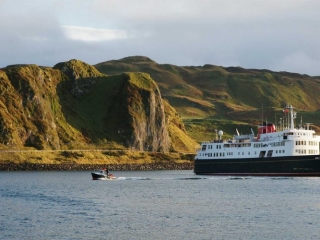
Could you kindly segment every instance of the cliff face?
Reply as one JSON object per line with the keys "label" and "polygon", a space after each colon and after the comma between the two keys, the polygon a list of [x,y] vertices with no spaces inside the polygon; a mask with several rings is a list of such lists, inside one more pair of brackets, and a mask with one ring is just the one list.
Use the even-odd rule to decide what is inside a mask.
{"label": "cliff face", "polygon": [[1,93],[0,101],[1,105],[0,114],[0,144],[8,146],[32,146],[41,149],[49,148],[56,149],[60,148],[58,133],[57,118],[61,117],[61,113],[59,103],[56,92],[56,85],[64,79],[61,72],[48,68],[41,68],[35,65],[10,67],[1,70],[0,81],[1,81],[0,88]]}
{"label": "cliff face", "polygon": [[[113,139],[118,138],[123,144],[136,150],[159,151],[165,152],[169,151],[192,152],[198,145],[193,139],[188,136],[181,118],[173,107],[166,101],[162,99],[158,86],[150,76],[149,74],[143,73],[125,73],[119,76],[117,87],[114,87],[112,93],[108,95],[107,106],[106,125],[108,136],[113,136]],[[122,119],[128,119],[128,121],[122,121]],[[114,126],[118,127],[116,130]]]}
{"label": "cliff face", "polygon": [[[182,122],[177,125],[171,123],[169,118],[173,109],[164,106],[168,103],[163,101],[158,87],[148,74],[140,73],[124,73],[120,75],[109,77],[99,72],[93,67],[78,60],[73,60],[57,64],[52,68],[33,65],[15,66],[6,67],[0,70],[0,147],[16,148],[31,147],[38,149],[63,149],[91,147],[98,144],[99,147],[122,146],[141,151],[145,150],[166,152],[172,150],[177,151],[182,150],[192,151],[197,143],[193,141],[193,147],[179,146],[172,141],[171,136],[172,129],[181,128]],[[193,140],[188,137],[189,141]]]}
{"label": "cliff face", "polygon": [[121,94],[122,102],[120,100],[118,106],[112,108],[114,111],[108,111],[107,118],[107,125],[109,119],[114,118],[118,119],[120,122],[123,118],[122,115],[123,110],[127,116],[128,121],[124,122],[118,130],[118,132],[126,143],[126,145],[136,150],[161,151],[165,152],[170,150],[171,143],[167,127],[167,120],[165,115],[163,102],[158,88],[155,82],[150,77],[148,74],[140,73],[126,73],[121,76],[123,82],[120,87],[119,92]]}
{"label": "cliff face", "polygon": [[24,65],[8,66],[0,71],[0,93],[1,91],[0,102],[1,106],[0,113],[0,145],[19,148],[24,147],[33,147],[37,149],[61,149],[61,147],[76,139],[82,140],[81,134],[69,124],[67,122],[63,114],[59,96],[57,92],[60,84],[66,81],[72,81],[70,78],[76,79],[82,76],[94,77],[102,74],[89,68],[95,68],[80,61],[72,60],[63,64],[61,63],[56,65],[62,67],[62,69],[57,68],[40,67],[36,65]]}

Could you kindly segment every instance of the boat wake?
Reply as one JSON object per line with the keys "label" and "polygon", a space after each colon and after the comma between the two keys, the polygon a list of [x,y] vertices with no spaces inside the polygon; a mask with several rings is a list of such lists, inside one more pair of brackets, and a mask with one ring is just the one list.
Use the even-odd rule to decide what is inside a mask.
{"label": "boat wake", "polygon": [[231,180],[240,180],[253,179],[250,177],[229,177],[226,179]]}
{"label": "boat wake", "polygon": [[273,177],[270,179],[275,180],[282,180],[295,179],[292,177]]}
{"label": "boat wake", "polygon": [[[180,181],[188,180],[186,181],[203,180],[242,180],[253,179],[250,177],[221,177],[205,176],[201,177],[195,176],[197,177],[174,177],[170,178],[170,177],[165,178],[151,177],[118,177],[112,181],[144,181],[161,180],[165,181],[167,180],[173,181],[177,180]],[[104,179],[107,180],[109,179]]]}
{"label": "boat wake", "polygon": [[122,181],[120,180],[133,181],[139,181],[156,180],[196,180],[209,179],[209,177],[187,177],[179,178],[181,177],[175,178],[165,178],[149,177],[119,177],[115,180]]}
{"label": "boat wake", "polygon": [[118,177],[114,179],[106,179],[108,178],[103,179],[99,179],[99,180],[106,181],[184,181],[205,180],[212,180],[219,181],[230,180],[234,181],[239,180],[243,181],[244,180],[260,179],[279,180],[288,180],[295,179],[292,177],[261,177],[253,176],[255,177],[245,176],[241,177],[225,176],[204,176],[198,177],[200,176],[190,177],[162,177],[164,178],[158,177],[140,177],[136,176],[138,177]]}

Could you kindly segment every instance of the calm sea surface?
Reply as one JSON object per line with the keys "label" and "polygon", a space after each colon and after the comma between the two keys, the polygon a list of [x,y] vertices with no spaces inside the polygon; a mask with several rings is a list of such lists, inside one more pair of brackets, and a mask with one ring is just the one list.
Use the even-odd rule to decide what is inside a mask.
{"label": "calm sea surface", "polygon": [[126,172],[112,172],[118,179],[113,181],[91,180],[90,172],[0,172],[0,239],[142,239],[320,239],[320,178],[287,178],[253,177],[238,178],[232,177],[208,177],[194,175],[192,171],[131,171]]}

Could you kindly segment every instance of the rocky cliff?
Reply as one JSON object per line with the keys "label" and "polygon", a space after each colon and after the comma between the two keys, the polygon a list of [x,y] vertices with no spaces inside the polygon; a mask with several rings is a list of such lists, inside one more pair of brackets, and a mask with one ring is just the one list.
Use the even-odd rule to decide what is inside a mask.
{"label": "rocky cliff", "polygon": [[[109,148],[113,147],[152,151],[193,151],[197,143],[187,135],[180,117],[176,114],[171,113],[175,110],[163,101],[158,87],[148,74],[140,73],[125,73],[110,77],[101,73],[94,67],[75,59],[66,62],[58,63],[52,68],[33,65],[21,65],[9,66],[0,70],[0,148],[20,148],[29,147],[40,149],[79,149],[97,147]],[[176,134],[180,131],[180,139],[184,139],[187,144],[175,144]]]}
{"label": "rocky cliff", "polygon": [[[167,126],[168,124],[168,120],[165,115],[164,106],[158,87],[148,74],[142,73],[123,73],[120,79],[118,89],[111,95],[109,95],[106,119],[106,128],[115,135],[118,134],[125,145],[136,150],[159,151],[164,151],[166,152],[170,150],[171,142]],[[118,129],[114,129],[115,122],[118,122]]]}
{"label": "rocky cliff", "polygon": [[64,80],[63,74],[59,71],[49,68],[41,68],[35,65],[30,65],[26,66],[13,66],[0,70],[0,102],[1,106],[0,111],[0,144],[7,146],[14,146],[18,147],[27,146],[31,146],[40,149],[50,148],[55,149],[60,149],[59,138],[59,124],[63,117],[59,103],[59,99],[56,92],[56,87],[58,83]]}

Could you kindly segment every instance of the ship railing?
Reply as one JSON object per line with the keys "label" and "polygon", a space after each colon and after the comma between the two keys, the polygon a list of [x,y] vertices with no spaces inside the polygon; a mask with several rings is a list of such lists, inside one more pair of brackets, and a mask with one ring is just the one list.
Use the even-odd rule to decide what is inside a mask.
{"label": "ship railing", "polygon": [[203,141],[202,144],[206,144],[215,143],[222,143],[227,141],[224,140],[214,140],[210,141]]}
{"label": "ship railing", "polygon": [[225,141],[221,140],[215,140],[211,141],[211,143],[223,143]]}

